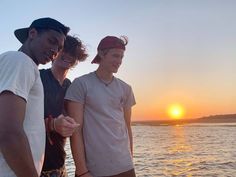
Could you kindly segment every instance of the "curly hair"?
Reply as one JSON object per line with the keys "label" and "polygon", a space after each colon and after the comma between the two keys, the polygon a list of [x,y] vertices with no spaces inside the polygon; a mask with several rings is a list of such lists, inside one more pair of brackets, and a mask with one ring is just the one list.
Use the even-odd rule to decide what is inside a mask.
{"label": "curly hair", "polygon": [[88,56],[86,49],[86,48],[82,42],[78,37],[67,35],[64,44],[63,52],[70,54],[71,56],[76,58],[77,60],[77,61],[81,62],[85,60]]}

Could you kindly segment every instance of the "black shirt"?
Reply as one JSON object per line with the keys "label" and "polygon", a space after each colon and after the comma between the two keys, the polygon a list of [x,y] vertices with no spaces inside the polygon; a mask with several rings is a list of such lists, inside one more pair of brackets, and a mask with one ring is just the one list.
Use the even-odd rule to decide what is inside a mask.
{"label": "black shirt", "polygon": [[[40,69],[40,74],[44,89],[44,118],[51,116],[54,118],[58,117],[58,116],[64,112],[64,98],[66,91],[70,85],[71,83],[69,79],[65,79],[62,85],[56,80],[52,73],[50,69],[42,69],[41,71]],[[47,171],[55,169],[58,169],[64,166],[66,154],[64,149],[66,141],[66,138],[63,137],[59,134],[55,132],[50,132],[50,137],[53,143],[54,144],[50,144],[49,142],[48,133],[46,136],[46,144],[45,157],[42,171]]]}

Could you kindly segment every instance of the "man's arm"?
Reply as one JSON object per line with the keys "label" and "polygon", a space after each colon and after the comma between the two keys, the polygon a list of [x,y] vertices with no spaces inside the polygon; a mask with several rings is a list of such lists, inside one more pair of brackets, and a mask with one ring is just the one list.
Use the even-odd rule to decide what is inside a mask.
{"label": "man's arm", "polygon": [[33,177],[38,177],[37,171],[36,171],[33,160],[32,155],[27,137],[23,129],[24,116],[25,116],[26,101],[22,98],[12,93],[12,92],[5,91],[0,94],[0,147],[2,154],[9,166],[14,172],[18,177],[24,177],[28,176]]}
{"label": "man's arm", "polygon": [[[86,166],[85,155],[85,150],[84,145],[82,127],[83,129],[83,116],[84,108],[83,104],[77,102],[69,101],[67,100],[65,104],[66,110],[69,116],[75,119],[76,123],[80,124],[80,126],[78,128],[73,134],[70,139],[71,149],[72,153],[76,168],[76,170],[75,174],[80,175],[87,172],[88,170]],[[88,177],[91,175],[88,173],[82,176],[86,177]]]}
{"label": "man's arm", "polygon": [[130,145],[132,157],[133,155],[133,139],[131,125],[131,107],[127,108],[124,108],[124,116],[127,128],[130,141]]}

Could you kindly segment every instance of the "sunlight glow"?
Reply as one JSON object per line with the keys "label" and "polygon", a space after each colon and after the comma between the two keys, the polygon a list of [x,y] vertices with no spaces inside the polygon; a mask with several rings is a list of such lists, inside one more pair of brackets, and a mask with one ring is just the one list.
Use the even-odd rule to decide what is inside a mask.
{"label": "sunlight glow", "polygon": [[185,111],[183,107],[184,106],[182,106],[179,104],[171,104],[167,109],[168,116],[172,119],[179,119],[183,118]]}

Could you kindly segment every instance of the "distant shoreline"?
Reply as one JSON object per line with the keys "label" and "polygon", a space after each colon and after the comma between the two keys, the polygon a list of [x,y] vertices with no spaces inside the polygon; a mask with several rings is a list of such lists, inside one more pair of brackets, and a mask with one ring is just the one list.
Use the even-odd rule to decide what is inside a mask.
{"label": "distant shoreline", "polygon": [[132,125],[174,125],[181,124],[198,123],[236,123],[236,114],[228,114],[224,115],[215,115],[204,117],[192,119],[188,119],[174,120],[160,120],[140,121],[136,121],[132,122]]}

